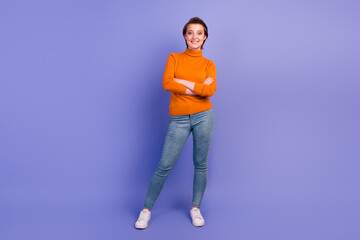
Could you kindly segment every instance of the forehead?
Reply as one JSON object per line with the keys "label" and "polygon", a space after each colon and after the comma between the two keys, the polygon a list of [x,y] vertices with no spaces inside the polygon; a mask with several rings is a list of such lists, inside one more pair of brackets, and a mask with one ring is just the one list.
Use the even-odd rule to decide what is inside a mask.
{"label": "forehead", "polygon": [[200,31],[204,30],[203,26],[200,24],[189,24],[187,28],[187,31],[191,30],[193,31],[197,31],[202,30]]}

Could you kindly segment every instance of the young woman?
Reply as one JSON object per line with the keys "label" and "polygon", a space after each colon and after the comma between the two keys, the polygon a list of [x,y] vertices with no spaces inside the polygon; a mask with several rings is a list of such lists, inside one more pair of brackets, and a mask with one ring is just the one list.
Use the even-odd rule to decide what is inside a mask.
{"label": "young woman", "polygon": [[135,228],[142,229],[147,228],[151,215],[151,210],[153,205],[162,189],[166,179],[176,162],[189,135],[192,131],[193,137],[193,150],[194,176],[192,206],[190,212],[193,226],[203,226],[205,222],[199,209],[203,196],[206,184],[207,176],[207,164],[209,148],[214,129],[214,112],[209,98],[213,95],[216,90],[216,71],[215,64],[210,60],[203,57],[202,52],[203,46],[208,36],[208,30],[206,24],[199,17],[193,17],[185,25],[183,29],[183,34],[187,48],[184,53],[171,53],[168,58],[163,78],[163,88],[171,93],[171,97],[169,109],[169,124],[160,161],[150,183],[143,209],[140,213],[139,217],[135,224]]}

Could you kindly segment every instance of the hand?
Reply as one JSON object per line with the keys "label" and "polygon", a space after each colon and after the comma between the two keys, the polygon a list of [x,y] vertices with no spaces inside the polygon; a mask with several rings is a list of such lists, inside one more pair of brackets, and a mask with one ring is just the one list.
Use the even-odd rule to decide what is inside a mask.
{"label": "hand", "polygon": [[213,78],[209,77],[202,83],[204,84],[209,85],[215,80]]}

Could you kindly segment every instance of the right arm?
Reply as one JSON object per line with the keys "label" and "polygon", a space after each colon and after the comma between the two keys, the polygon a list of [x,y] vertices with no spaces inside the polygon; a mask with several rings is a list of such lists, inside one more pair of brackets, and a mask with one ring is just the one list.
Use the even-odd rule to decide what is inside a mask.
{"label": "right arm", "polygon": [[186,87],[175,81],[174,82],[175,61],[174,56],[171,54],[170,53],[166,64],[166,65],[163,77],[163,88],[167,91],[169,91],[180,94],[186,94],[186,92],[188,92]]}

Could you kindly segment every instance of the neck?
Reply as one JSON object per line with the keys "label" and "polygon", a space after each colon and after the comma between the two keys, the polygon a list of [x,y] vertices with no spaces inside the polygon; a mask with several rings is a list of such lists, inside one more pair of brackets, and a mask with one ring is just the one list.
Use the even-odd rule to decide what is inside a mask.
{"label": "neck", "polygon": [[187,47],[184,53],[190,56],[195,57],[200,57],[202,56],[202,52],[201,48],[200,50],[192,50],[188,48]]}

